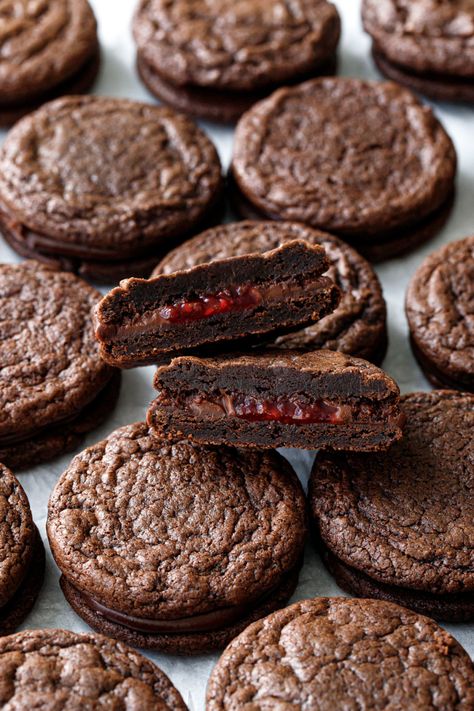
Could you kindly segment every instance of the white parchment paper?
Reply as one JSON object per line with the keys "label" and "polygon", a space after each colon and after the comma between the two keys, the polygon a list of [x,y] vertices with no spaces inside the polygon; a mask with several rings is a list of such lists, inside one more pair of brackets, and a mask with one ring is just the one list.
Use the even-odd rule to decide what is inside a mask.
{"label": "white parchment paper", "polygon": [[[458,194],[456,205],[448,225],[437,238],[408,256],[380,265],[377,270],[382,280],[389,313],[390,345],[384,367],[398,382],[403,392],[430,389],[413,358],[409,347],[404,309],[404,295],[409,279],[425,256],[442,244],[474,233],[474,109],[437,105],[435,109],[455,142],[459,157]],[[145,100],[151,100],[135,74],[134,51],[130,26],[136,0],[91,0],[98,18],[103,52],[103,67],[95,93]],[[34,610],[24,624],[23,628],[62,627],[76,631],[84,631],[89,628],[70,609],[63,598],[58,585],[58,572],[50,554],[44,530],[49,496],[60,474],[64,471],[73,455],[68,455],[51,463],[23,473],[19,477],[29,497],[35,519],[45,539],[47,552],[47,573],[44,587]],[[378,76],[372,65],[369,52],[370,42],[361,30],[359,2],[352,0],[335,0],[343,18],[343,34],[340,52],[340,74],[372,78]],[[203,710],[206,682],[218,655],[187,658],[149,654],[171,678],[192,710]],[[148,404],[152,397],[152,368],[144,368],[124,373],[122,394],[117,409],[104,426],[88,437],[86,445],[97,441],[117,427],[143,418]],[[342,593],[333,582],[309,544],[307,548],[306,561],[294,600],[321,595],[337,595]],[[232,145],[232,130],[203,124],[218,147],[224,166],[228,166]],[[305,486],[314,456],[306,452],[286,451]],[[446,626],[474,656],[474,624]],[[18,261],[17,257],[0,239],[0,261]]]}

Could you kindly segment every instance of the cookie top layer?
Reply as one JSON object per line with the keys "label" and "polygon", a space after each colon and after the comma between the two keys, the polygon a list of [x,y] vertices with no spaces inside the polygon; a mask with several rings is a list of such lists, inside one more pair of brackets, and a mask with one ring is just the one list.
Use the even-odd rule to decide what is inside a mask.
{"label": "cookie top layer", "polygon": [[110,708],[132,711],[138,708],[144,711],[187,711],[181,696],[164,673],[154,664],[127,645],[98,634],[79,634],[59,629],[25,631],[0,639],[0,705],[4,708],[40,708],[46,711],[62,708],[74,709],[85,708],[91,709]]}
{"label": "cookie top layer", "polygon": [[357,708],[365,711],[388,708],[432,709],[469,708],[474,704],[474,670],[469,656],[454,638],[429,619],[392,604],[378,601],[336,598],[321,598],[296,603],[251,625],[227,647],[212,673],[207,690],[207,711],[241,708],[274,708],[276,698],[280,707],[332,711],[336,708]]}
{"label": "cookie top layer", "polygon": [[0,439],[4,444],[21,440],[44,427],[74,417],[92,400],[111,377],[113,370],[99,359],[99,348],[94,336],[91,315],[93,307],[102,298],[97,291],[78,278],[68,273],[59,272],[33,261],[28,261],[19,265],[7,264],[0,265]]}
{"label": "cookie top layer", "polygon": [[34,525],[28,500],[24,491],[17,479],[5,466],[0,464],[0,609],[4,606],[16,591],[23,579],[32,555],[35,537]]}
{"label": "cookie top layer", "polygon": [[452,142],[431,110],[419,102],[412,93],[394,84],[343,78],[323,78],[280,90],[256,105],[241,118],[236,131],[232,169],[239,188],[254,205],[270,217],[298,221],[335,232],[350,235],[378,235],[394,228],[418,222],[443,204],[452,192],[456,166],[456,156]]}
{"label": "cookie top layer", "polygon": [[422,264],[415,274],[408,289],[406,301],[406,311],[412,336],[417,346],[428,359],[441,372],[456,381],[474,384],[474,236],[446,245],[429,256]]}
{"label": "cookie top layer", "polygon": [[301,487],[290,465],[277,454],[222,448],[196,447],[187,442],[169,444],[150,435],[145,423],[138,423],[118,429],[105,440],[78,455],[60,479],[49,502],[48,533],[52,550],[59,567],[72,584],[102,604],[124,613],[150,619],[179,619],[252,602],[279,584],[282,576],[299,562],[305,537],[305,502]]}
{"label": "cookie top layer", "polygon": [[0,0],[0,104],[4,105],[28,99],[50,89],[76,72],[81,65],[97,51],[97,31],[95,17],[87,0],[38,0],[34,3],[29,0]]}
{"label": "cookie top layer", "polygon": [[418,72],[430,72],[474,78],[474,0],[450,0],[449,2],[436,0],[363,0],[362,13],[364,26],[384,54],[393,62],[404,65]]}
{"label": "cookie top layer", "polygon": [[134,20],[134,34],[141,56],[162,75],[175,84],[182,85],[192,84],[225,89],[252,89],[304,73],[316,67],[335,52],[340,33],[340,18],[334,5],[324,0],[204,0],[141,0]]}
{"label": "cookie top layer", "polygon": [[221,186],[221,168],[214,145],[193,122],[169,109],[120,99],[86,96],[63,98],[45,105],[19,122],[8,135],[0,154],[0,197],[15,218],[31,229],[67,244],[97,247],[125,256],[147,248],[158,240],[184,231],[200,220],[216,197]]}
{"label": "cookie top layer", "polygon": [[352,454],[337,455],[326,454],[316,457],[311,479],[311,507],[320,536],[329,549],[343,562],[382,583],[440,594],[474,591],[474,529],[472,513],[474,450],[472,435],[474,428],[474,396],[450,391],[435,391],[430,393],[413,393],[402,398],[401,408],[406,417],[404,437],[386,453],[367,456]]}
{"label": "cookie top layer", "polygon": [[278,338],[277,346],[287,348],[308,348],[338,350],[348,354],[365,358],[373,354],[374,345],[379,344],[385,333],[386,309],[379,280],[370,264],[348,245],[336,237],[296,223],[244,221],[237,223],[222,225],[206,231],[173,250],[156,267],[153,275],[168,274],[215,260],[257,252],[262,253],[276,248],[283,243],[295,239],[302,239],[309,243],[323,246],[331,267],[326,273],[342,291],[342,298],[338,308],[331,314],[304,329]]}

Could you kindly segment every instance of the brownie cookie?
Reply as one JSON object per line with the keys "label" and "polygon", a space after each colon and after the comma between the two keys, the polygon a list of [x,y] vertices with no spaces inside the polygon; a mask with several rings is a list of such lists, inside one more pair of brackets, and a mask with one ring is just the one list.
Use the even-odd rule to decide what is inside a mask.
{"label": "brownie cookie", "polygon": [[436,391],[429,393],[416,393],[402,397],[402,411],[406,418],[403,438],[386,453],[366,457],[349,454],[326,454],[317,456],[310,481],[310,501],[316,530],[329,568],[342,588],[359,596],[380,598],[398,602],[437,619],[458,621],[474,619],[474,532],[472,516],[474,446],[472,436],[474,429],[474,396],[450,391]]}
{"label": "brownie cookie", "polygon": [[95,81],[100,65],[100,55],[96,22],[92,9],[87,0],[42,0],[36,3],[25,0],[4,0],[1,4],[0,43],[0,126],[7,126],[44,103],[64,94],[78,94],[87,91]]}
{"label": "brownie cookie", "polygon": [[374,711],[383,709],[438,710],[471,709],[474,705],[474,669],[468,654],[455,639],[432,620],[392,604],[373,600],[351,600],[340,598],[317,598],[297,603],[253,624],[227,647],[212,673],[207,688],[207,711],[222,711],[226,709],[308,709],[320,711],[333,711],[337,709],[357,709],[361,711]]}
{"label": "brownie cookie", "polygon": [[178,357],[157,370],[154,383],[158,393],[148,412],[148,423],[157,434],[172,439],[187,437],[197,442],[265,448],[288,447],[307,449],[328,449],[362,451],[374,451],[386,449],[402,436],[398,386],[387,374],[368,362],[328,350],[310,352],[269,351],[239,356],[228,355],[217,358]]}
{"label": "brownie cookie", "polygon": [[25,493],[17,479],[4,465],[0,463],[0,636],[7,635],[14,631],[28,615],[37,597],[43,581],[45,562],[45,554],[40,535],[33,522],[30,506]]}
{"label": "brownie cookie", "polygon": [[98,425],[115,405],[120,385],[120,373],[101,361],[92,326],[92,309],[100,298],[100,294],[75,276],[46,267],[31,260],[20,265],[0,265],[0,406],[2,414],[0,421],[0,460],[14,468],[38,464],[75,447],[86,432]]}
{"label": "brownie cookie", "polygon": [[363,0],[362,13],[364,27],[373,39],[373,53],[375,61],[381,72],[390,78],[432,98],[449,101],[474,102],[474,6],[471,0],[457,0],[453,2],[441,2],[433,0]]}
{"label": "brownie cookie", "polygon": [[456,168],[456,155],[452,142],[430,109],[420,103],[411,93],[392,83],[380,83],[348,78],[329,78],[310,81],[292,88],[281,89],[256,105],[242,117],[237,127],[231,172],[237,197],[236,204],[242,215],[248,217],[246,205],[250,205],[253,215],[280,220],[293,220],[333,232],[348,241],[370,260],[375,261],[401,254],[433,236],[440,228],[450,211],[453,199]]}
{"label": "brownie cookie", "polygon": [[22,255],[35,257],[92,279],[115,282],[118,277],[148,275],[159,257],[168,251],[171,245],[189,236],[206,219],[220,197],[222,185],[221,168],[215,148],[203,132],[188,119],[167,109],[120,99],[97,97],[66,97],[46,105],[21,121],[10,131],[0,153],[0,227],[6,240]]}
{"label": "brownie cookie", "polygon": [[186,707],[180,694],[165,674],[153,663],[127,645],[97,634],[78,634],[60,629],[29,630],[0,639],[0,705],[6,709],[19,709],[40,708],[49,711],[55,709],[122,709],[126,711],[186,711]]}
{"label": "brownie cookie", "polygon": [[430,255],[422,264],[415,274],[408,288],[406,299],[406,311],[409,324],[413,352],[426,376],[435,387],[445,387],[474,392],[474,236],[447,245]]}
{"label": "brownie cookie", "polygon": [[305,500],[301,486],[289,464],[278,453],[197,447],[185,441],[172,444],[151,435],[145,423],[136,423],[117,430],[105,440],[78,455],[60,479],[49,501],[48,534],[52,552],[62,573],[61,586],[69,603],[93,628],[137,646],[180,654],[195,654],[224,646],[251,622],[284,605],[296,587],[306,532]]}
{"label": "brownie cookie", "polygon": [[124,368],[151,363],[168,362],[173,355],[197,352],[202,355],[204,348],[213,350],[227,348],[235,342],[271,340],[276,334],[317,321],[333,311],[339,303],[340,295],[338,287],[327,277],[322,276],[329,266],[323,247],[295,239],[262,254],[249,253],[195,266],[188,270],[157,276],[150,280],[134,279],[123,281],[100,302],[96,310],[96,336],[101,344],[101,356],[108,363]]}
{"label": "brownie cookie", "polygon": [[300,239],[312,245],[319,245],[324,248],[329,264],[326,274],[341,290],[341,300],[338,307],[330,314],[303,329],[279,336],[273,345],[284,349],[307,350],[330,349],[365,359],[378,364],[382,362],[387,346],[386,307],[380,283],[371,265],[353,249],[339,238],[312,229],[299,223],[246,221],[218,226],[199,235],[176,248],[165,257],[156,268],[152,275],[169,274],[219,259],[269,251],[291,240]]}
{"label": "brownie cookie", "polygon": [[280,85],[335,71],[335,57],[340,34],[340,19],[335,6],[326,0],[294,0],[290,3],[285,0],[211,0],[140,0],[134,20],[134,34],[138,50],[138,71],[144,83],[155,96],[181,111],[219,122],[233,122],[254,103],[270,93]]}

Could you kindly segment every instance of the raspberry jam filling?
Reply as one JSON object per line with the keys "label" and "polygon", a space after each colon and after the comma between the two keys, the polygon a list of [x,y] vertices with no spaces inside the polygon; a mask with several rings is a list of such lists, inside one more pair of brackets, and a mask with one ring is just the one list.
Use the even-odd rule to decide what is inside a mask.
{"label": "raspberry jam filling", "polygon": [[167,305],[159,309],[158,313],[160,318],[171,323],[180,323],[207,318],[213,315],[226,313],[234,311],[242,311],[261,304],[262,296],[259,290],[251,285],[242,285],[222,290],[215,294],[205,294],[198,297],[194,300],[186,300],[178,301],[171,305]]}

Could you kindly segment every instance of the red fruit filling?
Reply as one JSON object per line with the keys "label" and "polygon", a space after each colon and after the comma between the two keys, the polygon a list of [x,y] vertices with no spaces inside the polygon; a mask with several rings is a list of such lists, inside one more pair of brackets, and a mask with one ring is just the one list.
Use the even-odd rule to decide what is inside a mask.
{"label": "red fruit filling", "polygon": [[334,405],[322,400],[318,400],[312,404],[279,398],[275,401],[267,400],[260,400],[246,395],[237,395],[231,397],[233,414],[238,417],[250,421],[277,421],[286,424],[299,424],[324,423],[339,424],[349,421],[351,417],[350,407]]}
{"label": "red fruit filling", "polygon": [[193,300],[185,300],[163,307],[159,310],[159,316],[164,320],[174,323],[179,323],[207,318],[213,315],[248,309],[258,305],[262,299],[261,293],[253,285],[243,285],[222,290],[216,294],[205,294]]}

